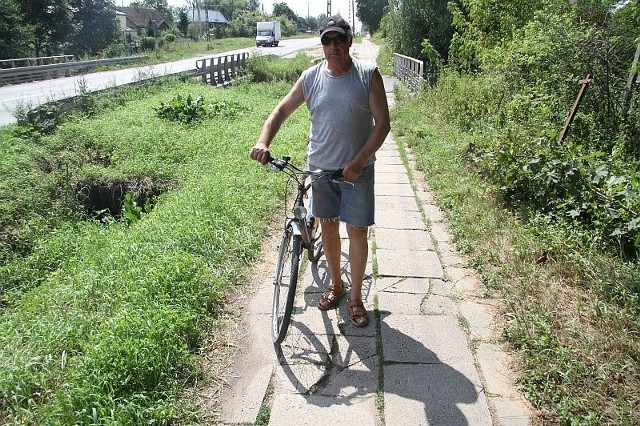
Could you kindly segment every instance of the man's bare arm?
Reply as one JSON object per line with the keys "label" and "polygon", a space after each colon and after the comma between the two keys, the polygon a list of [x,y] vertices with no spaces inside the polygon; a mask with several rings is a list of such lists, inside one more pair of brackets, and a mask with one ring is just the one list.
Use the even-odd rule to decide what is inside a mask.
{"label": "man's bare arm", "polygon": [[374,121],[374,126],[363,147],[354,158],[348,163],[344,165],[344,174],[346,179],[351,180],[356,179],[361,173],[366,162],[381,146],[390,130],[390,120],[388,106],[382,78],[378,70],[376,70],[373,75],[371,85],[369,92],[369,105]]}

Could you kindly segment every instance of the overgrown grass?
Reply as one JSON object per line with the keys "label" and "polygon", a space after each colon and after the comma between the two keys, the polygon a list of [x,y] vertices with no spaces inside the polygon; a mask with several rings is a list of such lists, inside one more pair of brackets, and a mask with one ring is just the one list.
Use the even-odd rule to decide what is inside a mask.
{"label": "overgrown grass", "polygon": [[[0,161],[2,220],[0,279],[0,424],[167,424],[193,417],[195,409],[180,399],[181,391],[200,377],[197,358],[229,288],[242,282],[246,265],[256,257],[269,219],[280,204],[282,181],[248,159],[248,150],[255,142],[260,126],[277,101],[290,89],[290,83],[237,84],[222,91],[195,83],[172,82],[132,93],[86,119],[80,116],[66,121],[50,134],[20,132],[18,126],[4,126],[0,140],[4,154]],[[231,100],[242,107],[237,114],[200,118],[188,124],[161,119],[154,109],[178,95],[204,98],[216,104]],[[119,211],[92,210],[90,188],[137,190],[144,187],[159,189],[151,195],[151,210],[137,210],[139,220],[119,218]],[[309,124],[304,110],[293,115],[279,134],[275,155],[289,154],[302,161]]]}
{"label": "overgrown grass", "polygon": [[489,291],[505,299],[505,339],[519,351],[523,369],[518,383],[540,412],[542,424],[632,425],[640,423],[640,303],[638,293],[640,271],[637,265],[586,247],[567,230],[540,220],[524,220],[503,206],[498,189],[482,179],[465,159],[476,136],[465,123],[453,123],[442,118],[446,111],[465,106],[451,101],[474,91],[462,84],[456,94],[437,89],[418,99],[411,99],[398,92],[400,101],[392,116],[395,136],[410,146],[417,159],[417,165],[425,174],[427,184],[434,190],[438,204],[447,212],[458,248],[470,255],[470,265],[479,270]]}

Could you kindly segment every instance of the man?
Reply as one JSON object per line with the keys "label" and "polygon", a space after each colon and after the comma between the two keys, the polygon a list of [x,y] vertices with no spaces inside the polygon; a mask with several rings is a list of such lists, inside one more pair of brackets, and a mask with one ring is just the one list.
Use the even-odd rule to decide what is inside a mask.
{"label": "man", "polygon": [[264,124],[257,142],[250,152],[251,158],[264,164],[270,157],[269,146],[283,123],[305,101],[310,113],[311,125],[308,150],[308,168],[329,170],[342,168],[344,179],[354,184],[336,183],[323,179],[314,182],[312,201],[312,214],[321,224],[323,245],[331,279],[329,287],[322,295],[318,304],[319,309],[326,310],[334,308],[346,292],[341,276],[340,259],[341,255],[339,221],[345,222],[349,239],[349,257],[352,282],[348,302],[350,320],[355,326],[364,327],[370,322],[362,301],[362,288],[368,253],[367,228],[374,224],[374,154],[379,149],[390,129],[389,113],[382,78],[375,65],[353,60],[349,53],[353,38],[349,23],[337,15],[323,20],[320,27],[320,36],[326,60],[304,71],[293,87],[272,112]]}

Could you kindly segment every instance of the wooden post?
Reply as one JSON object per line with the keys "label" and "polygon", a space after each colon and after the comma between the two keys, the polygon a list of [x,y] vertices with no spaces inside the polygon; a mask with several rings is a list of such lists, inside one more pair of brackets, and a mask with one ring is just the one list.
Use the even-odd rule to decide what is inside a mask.
{"label": "wooden post", "polygon": [[587,73],[587,76],[583,79],[578,82],[581,86],[579,93],[561,132],[559,140],[559,144],[562,144],[568,132],[568,130],[577,112],[579,106],[583,99],[586,92],[587,87],[593,80],[592,75]]}

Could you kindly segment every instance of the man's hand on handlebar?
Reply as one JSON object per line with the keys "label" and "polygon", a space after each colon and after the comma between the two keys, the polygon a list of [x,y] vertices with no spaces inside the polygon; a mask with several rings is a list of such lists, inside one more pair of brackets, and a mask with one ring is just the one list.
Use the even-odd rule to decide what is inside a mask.
{"label": "man's hand on handlebar", "polygon": [[353,181],[357,179],[362,173],[363,167],[361,163],[354,161],[352,161],[343,165],[343,179],[349,181]]}
{"label": "man's hand on handlebar", "polygon": [[259,162],[262,164],[266,164],[270,161],[271,157],[270,153],[266,144],[258,142],[250,151],[250,157],[254,160]]}

